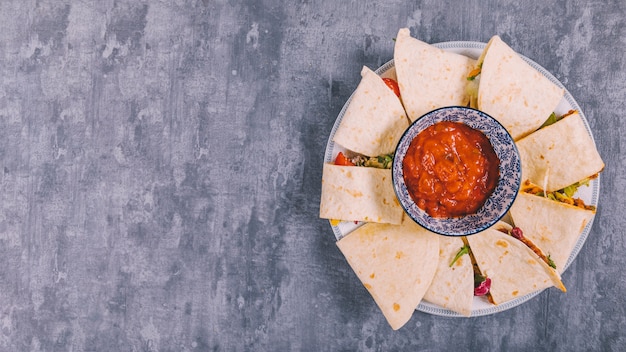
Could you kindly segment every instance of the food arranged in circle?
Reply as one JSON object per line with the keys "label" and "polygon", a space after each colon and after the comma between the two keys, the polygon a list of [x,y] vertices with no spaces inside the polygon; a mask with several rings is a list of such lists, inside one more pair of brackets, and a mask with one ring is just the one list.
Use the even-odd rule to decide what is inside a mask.
{"label": "food arranged in circle", "polygon": [[[518,54],[496,35],[480,47],[478,55],[443,49],[411,37],[408,28],[402,28],[395,39],[394,60],[376,72],[364,66],[361,72],[362,79],[337,120],[330,137],[323,168],[320,217],[330,220],[340,250],[393,329],[398,329],[410,320],[415,309],[442,315],[467,317],[495,313],[519,304],[551,286],[565,293],[566,287],[560,277],[584,242],[596,212],[599,174],[604,165],[582,112],[560,83],[539,66]],[[391,168],[398,141],[411,124],[430,111],[449,106],[468,106],[494,117],[512,136],[521,158],[522,184],[506,218],[487,229],[469,236],[449,237],[438,235],[420,226],[404,213],[394,191]],[[432,129],[420,148],[432,148],[430,155],[422,149],[411,151],[416,155],[410,167],[417,176],[412,187],[415,193],[429,196],[423,204],[440,217],[453,217],[459,214],[446,195],[470,189],[470,183],[480,184],[481,192],[488,193],[494,179],[477,173],[490,169],[488,156],[473,155],[473,150],[464,150],[466,163],[459,167],[460,153],[436,148],[470,137],[464,127],[446,124]],[[482,205],[465,206],[463,212],[473,212]],[[432,175],[451,182],[437,184]],[[435,133],[435,129],[448,130],[448,134]],[[448,199],[446,205],[437,199]]]}

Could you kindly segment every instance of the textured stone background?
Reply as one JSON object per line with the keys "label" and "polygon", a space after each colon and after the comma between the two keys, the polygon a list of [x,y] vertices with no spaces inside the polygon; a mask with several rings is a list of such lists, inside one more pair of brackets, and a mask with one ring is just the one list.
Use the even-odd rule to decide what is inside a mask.
{"label": "textured stone background", "polygon": [[[438,1],[320,1],[242,0],[101,1],[1,0],[0,7],[0,351],[285,351],[501,350],[512,351],[622,350],[626,344],[625,216],[626,161],[621,152],[626,94],[626,4],[622,1]],[[336,116],[357,84],[362,64],[374,68],[392,58],[393,39],[399,27],[409,27],[413,35],[429,43],[456,40],[486,41],[495,34],[554,74],[576,98],[588,118],[606,165],[601,181],[601,201],[593,229],[577,260],[563,276],[568,292],[547,291],[519,307],[491,316],[468,319],[444,318],[417,312],[403,329],[393,332],[336,247],[328,221],[318,219],[321,167],[326,140]]]}

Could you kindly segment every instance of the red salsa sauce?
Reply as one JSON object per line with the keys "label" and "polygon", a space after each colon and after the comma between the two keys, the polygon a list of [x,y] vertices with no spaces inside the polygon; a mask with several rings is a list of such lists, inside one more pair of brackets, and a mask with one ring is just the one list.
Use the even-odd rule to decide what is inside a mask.
{"label": "red salsa sauce", "polygon": [[499,179],[499,160],[486,136],[481,132],[462,123],[443,121],[430,126],[418,134],[410,144],[403,162],[404,179],[409,193],[418,206],[433,217],[442,218],[459,217],[477,212],[496,187]]}

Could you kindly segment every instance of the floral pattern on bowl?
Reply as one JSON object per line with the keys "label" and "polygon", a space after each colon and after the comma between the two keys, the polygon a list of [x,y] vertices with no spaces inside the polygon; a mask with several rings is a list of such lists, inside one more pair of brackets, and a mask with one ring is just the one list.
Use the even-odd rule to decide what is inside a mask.
{"label": "floral pattern on bowl", "polygon": [[[484,112],[471,108],[459,106],[453,106],[437,109],[427,113],[410,125],[401,138],[396,149],[392,169],[392,178],[395,191],[401,205],[409,217],[428,230],[442,235],[453,236],[464,236],[474,234],[489,228],[498,221],[507,213],[518,193],[521,183],[521,162],[517,148],[511,136],[499,122]],[[479,210],[475,213],[460,217],[446,218],[434,218],[418,207],[409,194],[405,183],[402,166],[404,158],[411,142],[421,131],[434,124],[442,121],[461,122],[472,128],[480,131],[486,135],[500,161],[499,172],[499,181],[494,191]]]}

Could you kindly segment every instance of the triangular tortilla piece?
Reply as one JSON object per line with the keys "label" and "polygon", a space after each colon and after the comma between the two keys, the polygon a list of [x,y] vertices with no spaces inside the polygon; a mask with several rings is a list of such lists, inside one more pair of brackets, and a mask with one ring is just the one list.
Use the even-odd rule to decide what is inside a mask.
{"label": "triangular tortilla piece", "polygon": [[469,96],[466,91],[467,75],[475,64],[475,60],[465,56],[443,50],[414,38],[410,36],[409,28],[401,28],[397,34],[394,51],[394,62],[403,104],[411,121],[415,121],[429,111],[446,106],[467,105],[469,101]]}
{"label": "triangular tortilla piece", "polygon": [[369,156],[375,156],[393,153],[400,138],[409,124],[405,111],[399,99],[375,72],[364,66],[361,71],[362,79],[354,93],[334,136],[333,141],[355,152]]}
{"label": "triangular tortilla piece", "polygon": [[522,165],[522,180],[543,186],[550,192],[562,189],[586,178],[596,175],[604,169],[604,164],[597,150],[594,142],[587,131],[581,116],[576,112],[565,117],[553,124],[543,128],[520,140],[516,143],[519,151]]}
{"label": "triangular tortilla piece", "polygon": [[564,94],[564,90],[530,65],[496,35],[490,39],[477,63],[482,65],[478,90],[478,108],[496,119],[508,130],[515,141],[538,129],[548,118],[560,102]]}
{"label": "triangular tortilla piece", "polygon": [[561,281],[558,272],[552,268],[522,242],[509,235],[498,230],[499,223],[491,228],[467,237],[473,255],[482,274],[491,279],[491,285],[490,294],[495,304],[501,304],[524,295],[553,286],[558,288],[565,292],[566,290]]}
{"label": "triangular tortilla piece", "polygon": [[337,242],[339,248],[358,277],[369,292],[392,328],[396,330],[408,322],[430,284],[436,271],[439,242],[439,236],[422,228],[410,220],[401,225],[395,225],[368,223],[360,227]]}
{"label": "triangular tortilla piece", "polygon": [[469,254],[465,254],[457,259],[451,267],[450,265],[459,251],[464,245],[463,240],[458,237],[452,237],[440,236],[439,258],[437,270],[430,286],[424,296],[424,300],[438,305],[466,316],[470,316],[473,302],[474,292],[474,275],[473,268]]}
{"label": "triangular tortilla piece", "polygon": [[585,209],[531,194],[520,192],[510,209],[510,213],[514,224],[522,229],[524,237],[529,239],[554,261],[558,272],[562,273],[575,245],[586,225],[591,222],[594,216],[594,211]]}
{"label": "triangular tortilla piece", "polygon": [[361,221],[382,223],[401,224],[404,212],[398,201],[393,188],[391,170],[368,167],[350,166],[342,166],[330,164],[323,164],[322,189],[320,205],[320,218],[354,221]]}

